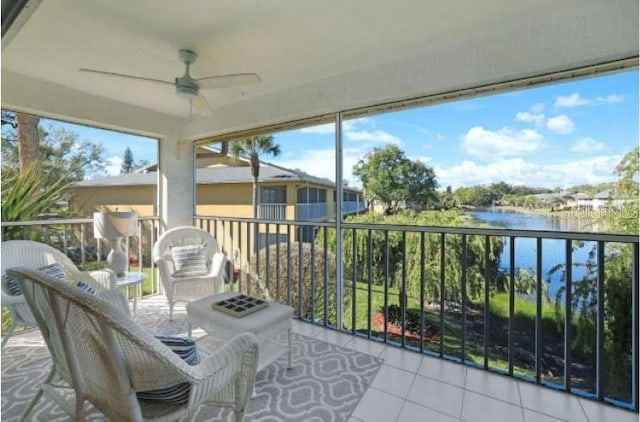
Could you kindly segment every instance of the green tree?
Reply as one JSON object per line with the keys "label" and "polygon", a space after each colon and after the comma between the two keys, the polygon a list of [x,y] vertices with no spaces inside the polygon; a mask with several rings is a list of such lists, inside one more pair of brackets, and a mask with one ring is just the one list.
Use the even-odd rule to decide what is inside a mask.
{"label": "green tree", "polygon": [[230,146],[230,152],[236,159],[242,156],[246,156],[250,161],[251,172],[253,179],[253,217],[258,219],[258,208],[259,202],[258,187],[258,183],[260,168],[260,157],[264,155],[278,156],[280,153],[280,146],[276,144],[273,136],[270,135],[266,136],[256,136],[237,141],[233,141]]}
{"label": "green tree", "polygon": [[428,207],[437,201],[437,183],[435,174],[432,168],[428,167],[418,160],[412,161],[408,159],[400,148],[394,145],[389,145],[383,148],[376,148],[357,163],[354,167],[353,174],[361,180],[364,190],[364,194],[368,201],[375,200],[380,202],[384,209],[384,214],[388,215],[399,210],[401,204],[411,203],[420,207]]}
{"label": "green tree", "polygon": [[131,173],[134,171],[134,159],[133,154],[130,148],[128,147],[127,146],[124,152],[123,160],[121,165],[121,169],[120,173],[122,174],[126,174]]}
{"label": "green tree", "polygon": [[[87,141],[78,141],[78,135],[63,128],[54,129],[50,127],[47,132],[40,126],[39,133],[38,157],[36,161],[46,186],[55,183],[62,178],[65,184],[82,180],[88,175],[103,171],[106,163],[103,157],[104,149],[102,145]],[[3,128],[2,145],[2,177],[12,178],[20,171],[19,160],[19,145],[15,130]]]}
{"label": "green tree", "polygon": [[640,165],[640,148],[635,148],[624,156],[614,171],[619,177],[618,182],[615,189],[618,197],[625,201],[623,205],[620,213],[612,213],[606,217],[606,220],[613,230],[623,233],[638,235],[640,229],[639,224],[639,184],[638,180]]}

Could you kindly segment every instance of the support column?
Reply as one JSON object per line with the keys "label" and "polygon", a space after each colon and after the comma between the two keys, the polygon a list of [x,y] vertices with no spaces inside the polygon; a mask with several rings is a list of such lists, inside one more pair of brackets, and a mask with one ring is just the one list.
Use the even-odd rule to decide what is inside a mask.
{"label": "support column", "polygon": [[181,140],[176,136],[167,136],[159,141],[158,202],[158,208],[161,231],[183,225],[192,225],[195,208],[195,176],[193,146],[192,141]]}

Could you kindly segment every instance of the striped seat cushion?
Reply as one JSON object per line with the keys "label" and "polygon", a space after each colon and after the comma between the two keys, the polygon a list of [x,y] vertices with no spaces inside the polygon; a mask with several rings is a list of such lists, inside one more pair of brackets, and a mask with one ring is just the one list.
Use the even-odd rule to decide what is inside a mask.
{"label": "striped seat cushion", "polygon": [[[66,282],[70,282],[67,277],[65,273],[63,268],[57,263],[53,263],[39,268],[38,270],[52,277]],[[74,285],[84,292],[95,296],[95,290],[92,286],[87,283],[83,281],[79,281]]]}
{"label": "striped seat cushion", "polygon": [[172,246],[170,249],[175,270],[172,276],[177,277],[188,277],[193,276],[206,275],[208,271],[207,264],[206,250],[205,245],[201,244],[196,245]]}
{"label": "striped seat cushion", "polygon": [[8,290],[10,294],[14,296],[21,295],[23,294],[22,290],[18,281],[9,276],[5,273],[3,273],[2,276],[2,281]]}
{"label": "striped seat cushion", "polygon": [[[185,404],[188,400],[191,385],[188,383],[182,383],[166,388],[141,392],[137,392],[137,399],[157,401],[169,404]],[[189,338],[169,336],[157,336],[155,337],[168,347],[188,364],[193,366],[200,362],[200,358],[197,352],[195,341]]]}
{"label": "striped seat cushion", "polygon": [[[52,277],[65,282],[69,282],[63,268],[58,263],[54,263],[38,268],[38,270]],[[10,277],[6,273],[2,273],[2,281],[7,287],[11,295],[22,295],[23,293],[18,281]],[[88,294],[96,295],[95,289],[90,285],[83,281],[79,281],[74,285]]]}

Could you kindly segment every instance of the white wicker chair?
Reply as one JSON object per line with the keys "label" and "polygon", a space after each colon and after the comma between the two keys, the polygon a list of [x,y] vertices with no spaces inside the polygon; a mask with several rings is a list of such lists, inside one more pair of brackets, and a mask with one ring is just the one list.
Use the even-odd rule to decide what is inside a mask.
{"label": "white wicker chair", "polygon": [[[51,246],[38,242],[23,240],[1,241],[1,258],[2,273],[11,268],[20,267],[35,269],[57,262],[63,269],[68,278],[75,281],[83,281],[91,286],[97,291],[117,288],[117,276],[111,271],[105,270],[89,272],[81,272],[69,258],[61,252]],[[3,348],[17,326],[32,327],[37,324],[29,310],[23,295],[12,295],[7,287],[5,278],[3,277],[1,287],[1,295],[2,304],[8,307],[12,320],[11,325],[1,344],[1,348]]]}
{"label": "white wicker chair", "polygon": [[[195,227],[185,226],[171,229],[163,233],[156,242],[153,248],[153,259],[158,268],[170,309],[170,319],[172,319],[173,309],[176,302],[188,302],[220,292],[223,282],[226,259],[218,260],[212,260],[215,254],[220,252],[216,239],[208,232]],[[173,276],[175,269],[170,247],[179,246],[202,244],[206,247],[206,258],[209,262],[208,273],[200,276],[178,277]]]}
{"label": "white wicker chair", "polygon": [[[8,274],[20,282],[28,303],[52,355],[54,367],[41,391],[46,392],[76,420],[85,420],[85,401],[89,401],[110,420],[142,421],[146,420],[167,421],[186,419],[201,403],[233,407],[237,421],[242,420],[247,401],[251,394],[255,378],[258,348],[256,338],[252,333],[241,334],[210,354],[197,365],[190,366],[152,335],[135,323],[129,315],[107,301],[67,284],[61,283],[39,271],[19,269],[8,270]],[[188,382],[191,386],[187,404],[166,404],[155,401],[138,400],[136,392],[166,388]],[[75,394],[75,407],[61,396],[55,397],[50,393],[56,387],[52,382],[56,374],[73,387]],[[40,396],[40,391],[22,417],[26,418]]]}

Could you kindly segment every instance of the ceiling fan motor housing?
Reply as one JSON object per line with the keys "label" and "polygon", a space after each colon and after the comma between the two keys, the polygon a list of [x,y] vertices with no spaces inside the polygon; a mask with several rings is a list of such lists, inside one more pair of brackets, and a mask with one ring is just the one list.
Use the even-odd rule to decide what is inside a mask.
{"label": "ceiling fan motor housing", "polygon": [[184,77],[176,78],[175,82],[176,84],[176,93],[179,97],[184,98],[191,100],[196,98],[199,93],[199,87],[189,76]]}

